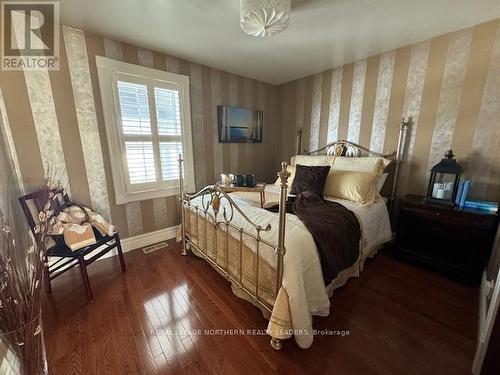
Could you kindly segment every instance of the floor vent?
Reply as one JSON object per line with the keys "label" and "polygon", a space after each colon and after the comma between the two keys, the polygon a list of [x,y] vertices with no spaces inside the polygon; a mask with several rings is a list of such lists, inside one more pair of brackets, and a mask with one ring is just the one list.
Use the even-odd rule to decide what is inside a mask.
{"label": "floor vent", "polygon": [[146,254],[150,253],[163,248],[168,247],[168,243],[165,241],[154,244],[143,248],[143,252]]}

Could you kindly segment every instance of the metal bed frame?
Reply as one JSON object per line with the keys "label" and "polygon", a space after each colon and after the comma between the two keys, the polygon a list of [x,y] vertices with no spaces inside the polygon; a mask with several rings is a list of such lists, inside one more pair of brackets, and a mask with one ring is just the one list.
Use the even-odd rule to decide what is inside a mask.
{"label": "metal bed frame", "polygon": [[[277,259],[275,297],[281,288],[283,275],[283,262],[285,253],[284,240],[285,236],[287,183],[290,174],[287,170],[287,163],[283,162],[278,175],[280,179],[279,222],[278,238],[276,245],[261,238],[261,231],[271,231],[271,225],[263,227],[254,223],[241,209],[228,194],[217,184],[207,186],[197,193],[189,195],[184,192],[182,158],[179,154],[179,169],[182,233],[182,255],[187,255],[187,251],[193,248],[197,250],[199,256],[206,260],[209,264],[225,276],[227,280],[233,283],[251,298],[253,302],[271,314],[273,306],[271,306],[259,296],[259,272],[260,256],[259,252],[261,243],[273,248]],[[199,215],[204,217],[205,233],[207,237],[207,226],[211,218],[215,231],[215,243],[217,243],[217,230],[220,225],[225,229],[226,239],[225,253],[226,257],[226,267],[220,264],[216,255],[215,260],[210,257],[207,248],[201,248],[199,238]],[[242,263],[243,255],[243,234],[255,240],[256,246],[255,290],[251,290],[243,284],[243,267]],[[230,227],[239,233],[239,275],[233,275],[229,270],[228,249]],[[235,210],[255,229],[255,233],[251,233],[240,227],[235,226],[232,222]],[[190,238],[186,223],[186,216],[192,214],[193,207],[196,218],[196,243]],[[272,337],[271,346],[278,351],[282,346],[281,340]],[[226,199],[229,204],[230,209],[223,208],[222,217],[219,216],[221,199]],[[202,206],[194,205],[190,202],[197,197],[202,197]],[[208,211],[212,207],[212,214]],[[208,241],[205,237],[205,246]],[[220,250],[215,247],[216,252]]]}
{"label": "metal bed frame", "polygon": [[[218,183],[206,187],[194,194],[188,194],[184,191],[183,172],[183,159],[179,154],[179,199],[181,203],[182,255],[187,255],[191,248],[195,249],[198,255],[204,259],[230,282],[247,295],[254,304],[271,314],[273,306],[264,300],[259,293],[259,283],[260,247],[262,243],[273,249],[276,256],[275,300],[282,285],[284,258],[286,251],[284,244],[285,237],[286,217],[287,182],[290,174],[287,170],[288,163],[281,162],[281,169],[277,174],[280,180],[278,237],[275,244],[265,240],[261,236],[261,232],[267,232],[271,230],[270,224],[264,227],[253,222],[234,201],[221,187]],[[330,143],[317,150],[302,153],[308,155],[324,153],[330,155],[357,157],[364,151],[370,155],[380,156],[392,159],[396,163],[391,192],[390,203],[391,207],[395,196],[400,163],[405,145],[406,133],[410,122],[403,119],[400,128],[397,152],[393,153],[381,154],[349,141],[341,140]],[[255,288],[252,290],[243,283],[243,235],[255,240]],[[229,269],[229,244],[230,228],[240,235],[236,239],[239,244],[239,274],[234,275]],[[212,225],[215,233],[214,248],[216,254],[214,259],[208,254],[207,235],[207,225]],[[254,234],[233,224],[232,220],[236,210],[254,230]],[[194,213],[196,217],[196,237],[196,242],[190,236],[191,225],[186,226],[186,218]],[[199,229],[199,217],[204,218],[205,248],[200,246]],[[223,229],[225,240],[225,249],[217,249],[217,235],[219,227]],[[278,350],[282,349],[282,340],[272,337],[270,343],[273,349]],[[297,153],[301,155],[302,133],[300,129],[297,136]],[[227,200],[230,209],[223,208],[221,213],[220,207],[222,198]],[[218,261],[218,255],[221,251],[226,258],[225,266]],[[192,202],[196,197],[201,197],[201,206]]]}

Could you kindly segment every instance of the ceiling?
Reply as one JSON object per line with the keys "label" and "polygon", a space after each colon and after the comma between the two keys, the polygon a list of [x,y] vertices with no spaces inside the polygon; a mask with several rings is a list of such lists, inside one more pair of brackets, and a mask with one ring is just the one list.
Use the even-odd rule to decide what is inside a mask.
{"label": "ceiling", "polygon": [[292,0],[292,14],[289,29],[268,40],[247,35],[239,29],[239,0],[62,0],[61,4],[62,24],[90,31],[115,39],[270,83],[279,84],[386,51],[480,23],[500,16],[500,1],[496,0]]}

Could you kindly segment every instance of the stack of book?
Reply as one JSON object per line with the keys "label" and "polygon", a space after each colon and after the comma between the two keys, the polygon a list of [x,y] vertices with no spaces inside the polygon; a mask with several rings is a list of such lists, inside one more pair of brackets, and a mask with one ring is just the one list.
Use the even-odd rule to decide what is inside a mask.
{"label": "stack of book", "polygon": [[498,202],[494,202],[475,200],[466,200],[464,206],[464,207],[469,208],[484,210],[494,213],[498,213]]}
{"label": "stack of book", "polygon": [[470,188],[471,182],[472,181],[468,180],[461,179],[458,188],[455,203],[457,206],[464,207],[466,199],[468,195]]}
{"label": "stack of book", "polygon": [[498,211],[498,202],[483,201],[477,200],[467,199],[471,184],[471,180],[465,180],[461,179],[459,183],[455,204],[462,208],[464,207],[469,208],[484,210],[495,213],[499,212]]}

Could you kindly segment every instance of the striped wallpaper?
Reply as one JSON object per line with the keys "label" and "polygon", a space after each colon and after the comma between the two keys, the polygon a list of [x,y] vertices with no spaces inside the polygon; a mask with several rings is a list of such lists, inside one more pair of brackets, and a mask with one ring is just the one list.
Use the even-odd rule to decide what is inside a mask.
{"label": "striped wallpaper", "polygon": [[303,147],[310,150],[336,139],[346,139],[369,147],[375,151],[394,151],[397,143],[399,120],[403,117],[412,117],[412,126],[408,135],[406,158],[401,172],[399,196],[409,193],[425,194],[429,169],[441,159],[445,151],[452,148],[465,170],[465,176],[473,180],[471,196],[481,199],[500,200],[500,19],[492,21],[379,55],[281,85],[278,90],[281,129],[279,158],[288,159],[294,153],[296,129],[304,128]]}
{"label": "striped wallpaper", "polygon": [[[498,19],[468,29],[441,36],[281,85],[275,86],[75,29],[63,27],[61,35],[61,67],[60,71],[22,72],[0,72],[0,109],[4,121],[10,125],[10,135],[17,154],[16,167],[21,173],[25,190],[29,192],[41,184],[47,166],[55,168],[75,199],[109,216],[124,238],[175,225],[179,220],[176,197],[154,199],[116,206],[95,61],[96,55],[190,76],[196,188],[214,182],[220,172],[255,173],[259,180],[273,181],[280,160],[289,158],[294,154],[296,129],[304,128],[303,147],[312,149],[337,139],[349,139],[380,152],[395,150],[400,118],[411,116],[414,121],[408,139],[407,157],[401,172],[400,194],[425,192],[428,169],[438,161],[446,150],[452,147],[473,183],[472,195],[478,198],[500,199],[500,23]],[[218,144],[216,110],[218,103],[264,109],[263,144]]]}
{"label": "striped wallpaper", "polygon": [[[12,72],[0,71],[0,84],[6,115],[9,121],[23,182],[27,191],[33,190],[42,183],[45,170],[50,166],[69,190],[74,200],[90,206],[109,217],[118,228],[123,238],[138,235],[178,224],[179,218],[176,197],[160,198],[116,206],[96,68],[95,56],[100,55],[127,62],[190,76],[195,175],[197,189],[214,182],[220,172],[255,173],[258,179],[266,181],[274,178],[276,168],[273,168],[278,130],[277,111],[277,90],[275,86],[120,42],[97,35],[67,27],[62,27],[61,38],[61,67],[60,71]],[[263,143],[248,145],[237,144],[225,145],[218,143],[216,116],[216,107],[220,103],[261,109],[265,112]]]}

